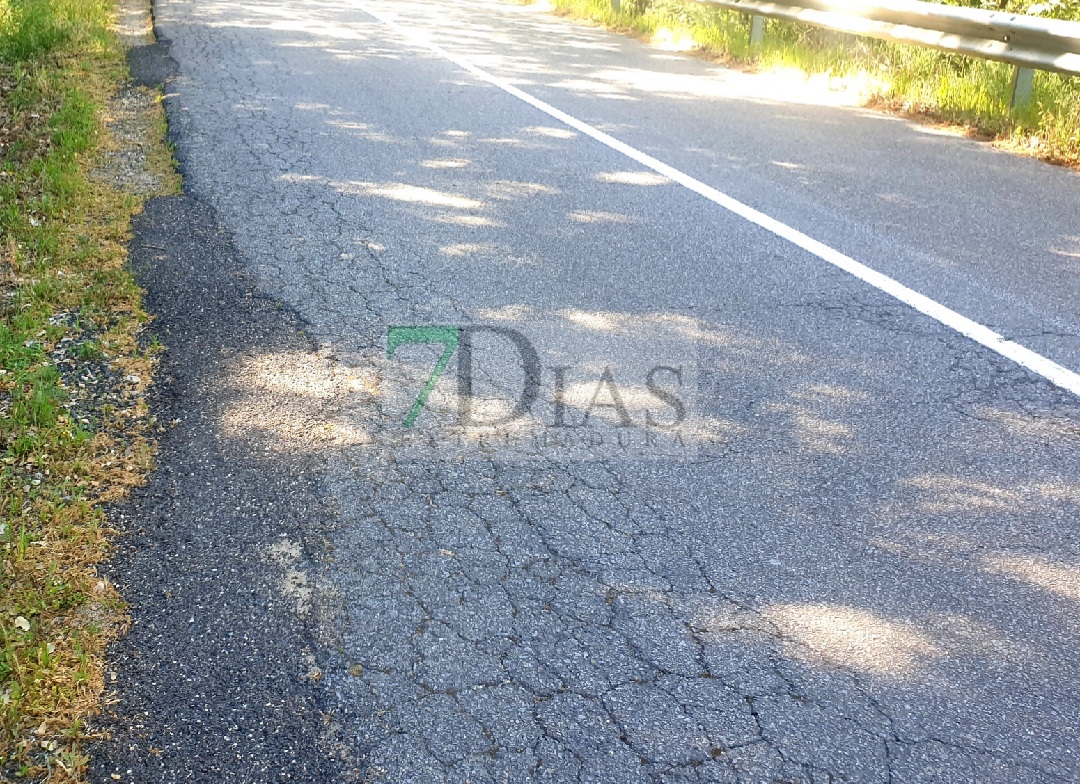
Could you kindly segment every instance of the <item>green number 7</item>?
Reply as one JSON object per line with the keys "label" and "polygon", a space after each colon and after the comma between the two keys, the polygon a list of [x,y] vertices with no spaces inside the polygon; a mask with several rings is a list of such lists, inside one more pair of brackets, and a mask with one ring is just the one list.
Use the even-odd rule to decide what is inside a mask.
{"label": "green number 7", "polygon": [[387,358],[392,358],[398,346],[419,343],[443,344],[444,350],[427,382],[423,388],[403,422],[403,427],[407,428],[412,427],[420,412],[426,403],[429,395],[459,344],[459,328],[450,326],[389,326],[388,331]]}

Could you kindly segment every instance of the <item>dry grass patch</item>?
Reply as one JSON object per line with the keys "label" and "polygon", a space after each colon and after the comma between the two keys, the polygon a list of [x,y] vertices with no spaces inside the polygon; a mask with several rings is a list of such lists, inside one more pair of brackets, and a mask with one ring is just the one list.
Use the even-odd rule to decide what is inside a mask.
{"label": "dry grass patch", "polygon": [[114,11],[109,0],[0,0],[0,780],[57,782],[83,780],[86,761],[82,748],[86,718],[98,711],[104,683],[102,663],[105,646],[127,627],[122,600],[95,567],[108,555],[110,530],[102,507],[141,483],[153,464],[153,423],[143,395],[153,373],[156,347],[139,340],[147,320],[139,291],[125,265],[130,220],[148,194],[176,190],[177,180],[163,142],[164,122],[156,95],[124,87],[124,54],[110,28]]}

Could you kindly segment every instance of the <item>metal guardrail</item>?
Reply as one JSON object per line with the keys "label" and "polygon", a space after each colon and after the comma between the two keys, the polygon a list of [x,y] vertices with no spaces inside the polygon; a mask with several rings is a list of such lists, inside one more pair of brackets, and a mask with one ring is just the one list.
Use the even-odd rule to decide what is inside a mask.
{"label": "metal guardrail", "polygon": [[800,22],[843,32],[901,43],[918,45],[1012,64],[1017,67],[1013,82],[1012,106],[1022,105],[1030,98],[1034,69],[1080,75],[1080,23],[911,0],[696,0],[702,3],[751,15],[750,41],[753,45],[761,42],[764,30],[764,17]]}

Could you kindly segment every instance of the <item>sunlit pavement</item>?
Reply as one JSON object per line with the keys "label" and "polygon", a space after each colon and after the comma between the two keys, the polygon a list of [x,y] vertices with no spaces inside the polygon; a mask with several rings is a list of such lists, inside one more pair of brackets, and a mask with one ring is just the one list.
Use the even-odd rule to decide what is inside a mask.
{"label": "sunlit pavement", "polygon": [[159,473],[122,517],[130,533],[114,568],[137,623],[114,653],[113,741],[97,748],[94,766],[102,781],[555,782],[1029,782],[1077,780],[1080,408],[1075,396],[467,71],[461,60],[1072,369],[1080,369],[1078,175],[841,104],[848,100],[781,77],[754,77],[518,6],[473,0],[418,2],[160,0],[154,10],[176,68],[165,90],[187,196],[150,205],[133,252],[168,347],[160,406],[180,421],[163,439]]}

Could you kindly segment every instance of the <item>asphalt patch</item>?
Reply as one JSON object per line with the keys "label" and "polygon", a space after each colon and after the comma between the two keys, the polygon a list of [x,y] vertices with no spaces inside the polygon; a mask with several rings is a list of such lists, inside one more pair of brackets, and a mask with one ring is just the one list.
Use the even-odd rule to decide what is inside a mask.
{"label": "asphalt patch", "polygon": [[154,43],[130,48],[127,53],[127,59],[132,82],[137,86],[156,88],[162,87],[177,74],[178,66],[176,62],[169,53],[169,41],[160,39]]}
{"label": "asphalt patch", "polygon": [[107,730],[112,739],[92,748],[91,781],[139,782],[334,781],[319,747],[323,725],[313,645],[308,626],[282,584],[282,570],[272,553],[285,542],[299,551],[291,569],[304,570],[308,537],[327,526],[333,516],[319,492],[317,457],[276,453],[271,458],[243,437],[222,432],[221,413],[236,402],[236,379],[229,375],[243,358],[268,352],[313,350],[299,318],[258,293],[212,210],[185,195],[152,199],[135,222],[130,261],[147,293],[146,307],[157,316],[152,328],[166,346],[150,405],[166,428],[160,439],[157,467],[149,482],[109,516],[122,531],[114,557],[103,569],[129,603],[133,629],[109,651],[107,711],[98,728]]}

